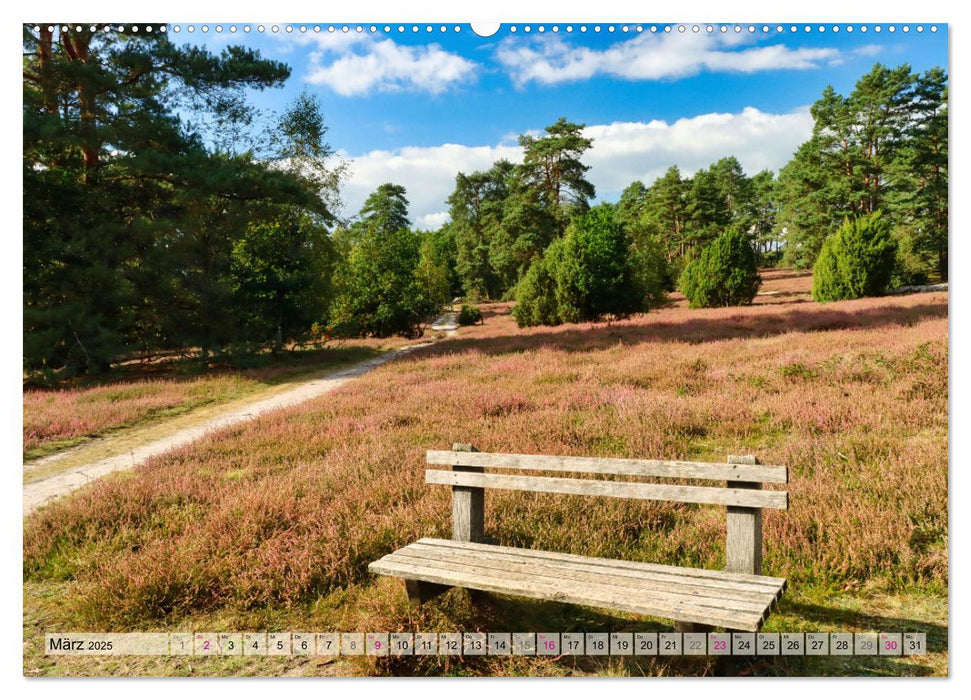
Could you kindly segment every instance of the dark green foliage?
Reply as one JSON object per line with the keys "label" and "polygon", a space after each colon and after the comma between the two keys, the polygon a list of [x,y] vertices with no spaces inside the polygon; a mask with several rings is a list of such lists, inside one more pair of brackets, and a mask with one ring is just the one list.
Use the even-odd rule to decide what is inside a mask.
{"label": "dark green foliage", "polygon": [[353,244],[336,275],[337,294],[330,317],[330,333],[342,337],[386,337],[397,335],[411,338],[420,336],[425,318],[440,310],[448,297],[448,276],[444,261],[438,258],[434,240],[396,225],[407,221],[407,201],[404,187],[388,183],[382,186],[366,200]]}
{"label": "dark green foliage", "polygon": [[244,235],[234,244],[230,266],[230,277],[233,283],[233,302],[240,309],[237,317],[253,341],[275,338],[275,347],[279,348],[286,339],[304,339],[315,325],[326,317],[333,258],[332,246],[326,230],[307,217],[294,212],[277,220],[256,222],[246,227]]}
{"label": "dark green foliage", "polygon": [[428,309],[428,313],[435,313],[444,308],[452,297],[452,287],[450,279],[450,260],[438,245],[438,241],[429,233],[419,234],[420,244],[418,261],[414,272],[417,288],[422,306]]}
{"label": "dark green foliage", "polygon": [[914,98],[909,107],[911,118],[895,173],[901,183],[894,202],[899,212],[898,219],[904,232],[901,248],[909,253],[911,263],[919,269],[934,270],[944,282],[948,279],[948,137],[947,76],[942,68],[933,68],[917,78],[914,90]]}
{"label": "dark green foliage", "polygon": [[509,192],[509,182],[515,167],[509,161],[499,160],[487,171],[468,174],[457,173],[455,189],[447,200],[450,207],[451,228],[456,246],[456,270],[466,295],[479,298],[498,297],[501,293],[499,279],[491,264],[493,238],[502,221],[504,204]]}
{"label": "dark green foliage", "polygon": [[509,296],[530,266],[556,238],[562,235],[571,218],[587,210],[596,190],[584,175],[589,168],[579,160],[593,142],[581,135],[583,125],[570,123],[562,117],[539,137],[525,135],[519,138],[524,151],[523,163],[515,165],[504,160],[497,161],[489,170],[457,175],[455,189],[448,200],[457,250],[457,269],[465,294],[477,298],[504,298]]}
{"label": "dark green foliage", "polygon": [[928,266],[927,255],[918,249],[913,239],[909,234],[899,237],[897,251],[888,288],[893,289],[904,286],[921,285],[926,285],[930,283],[928,270],[933,269],[933,265]]}
{"label": "dark green foliage", "polygon": [[423,245],[428,247],[428,255],[446,267],[448,281],[448,297],[452,298],[462,294],[462,283],[457,270],[457,247],[454,228],[450,222],[435,231],[428,231],[423,234]]}
{"label": "dark green foliage", "polygon": [[503,204],[503,219],[494,234],[490,246],[490,263],[498,281],[500,290],[510,290],[524,274],[534,259],[540,256],[552,240],[561,233],[556,217],[544,205],[539,190],[526,186],[520,177],[512,177],[510,183],[509,193]]}
{"label": "dark green foliage", "polygon": [[761,281],[758,271],[756,255],[746,235],[737,229],[729,229],[716,238],[699,256],[686,265],[679,279],[679,287],[688,299],[692,308],[733,306],[750,304],[757,292]]}
{"label": "dark green foliage", "polygon": [[564,241],[563,255],[557,271],[557,293],[560,316],[567,322],[598,319],[606,316],[623,317],[643,309],[643,291],[638,286],[631,254],[631,240],[624,229],[614,218],[613,208],[608,205],[601,205],[574,219],[568,228]]}
{"label": "dark green foliage", "polygon": [[688,209],[687,192],[690,182],[683,179],[677,166],[671,166],[664,175],[656,180],[646,194],[647,204],[642,220],[645,224],[654,226],[658,236],[665,248],[668,261],[685,254],[687,245],[686,227],[689,215]]}
{"label": "dark green foliage", "polygon": [[699,171],[692,178],[683,178],[677,166],[672,166],[647,189],[641,182],[632,183],[623,193],[618,204],[618,218],[637,240],[646,232],[653,240],[653,247],[660,247],[666,261],[668,287],[673,288],[677,270],[683,266],[686,256],[695,256],[721,232],[729,227],[751,232],[759,253],[766,254],[778,247],[777,237],[773,231],[778,204],[775,179],[771,171],[763,171],[751,178],[747,177],[736,157],[726,157]]}
{"label": "dark green foliage", "polygon": [[395,231],[411,227],[408,217],[408,203],[405,187],[391,183],[385,183],[378,187],[366,200],[360,212],[361,221],[366,225],[385,231]]}
{"label": "dark green foliage", "polygon": [[781,254],[780,241],[775,227],[778,205],[778,184],[773,173],[764,169],[751,178],[750,199],[748,203],[753,244],[762,266],[771,266],[778,263]]}
{"label": "dark green foliage", "polygon": [[535,260],[517,286],[517,303],[511,312],[520,327],[543,325],[557,325],[562,323],[558,308],[555,273],[562,255],[563,239],[558,239],[548,247],[543,256]]}
{"label": "dark green foliage", "polygon": [[649,191],[639,179],[630,184],[622,193],[617,203],[616,215],[619,222],[628,229],[640,221],[647,211],[647,200]]}
{"label": "dark green foliage", "polygon": [[521,135],[518,142],[524,150],[524,159],[521,174],[527,185],[537,191],[545,202],[547,210],[560,224],[560,231],[571,217],[587,210],[589,200],[595,196],[595,188],[584,176],[590,167],[582,163],[580,158],[592,146],[592,140],[582,136],[583,124],[572,123],[562,117],[554,124],[546,127],[544,136],[536,137]]}
{"label": "dark green foliage", "polygon": [[886,291],[894,270],[897,245],[892,237],[889,221],[878,212],[846,220],[836,233],[825,241],[813,270],[813,299],[822,302],[883,295]]}
{"label": "dark green foliage", "polygon": [[596,320],[608,317],[621,318],[646,309],[648,293],[642,286],[645,279],[634,266],[641,256],[634,254],[630,237],[615,217],[613,206],[605,203],[573,219],[564,237],[550,246],[542,259],[533,263],[519,287],[518,302],[514,314],[520,326]]}
{"label": "dark green foliage", "polygon": [[881,209],[890,223],[893,235],[901,244],[907,236],[911,242],[901,246],[914,251],[913,261],[923,257],[925,270],[935,269],[944,278],[947,273],[947,79],[944,70],[936,67],[919,77],[905,64],[892,69],[877,63],[869,73],[861,77],[847,98],[828,86],[811,110],[814,121],[813,134],[780,173],[776,232],[786,238],[785,262],[799,268],[812,267],[826,239],[845,218],[867,215]]}
{"label": "dark green foliage", "polygon": [[280,86],[290,73],[287,65],[262,59],[257,51],[231,46],[214,55],[204,49],[173,45],[165,33],[105,32],[100,24],[95,30],[61,32],[60,27],[23,27],[24,321],[24,370],[63,374],[106,371],[112,363],[137,353],[192,348],[214,353],[242,343],[273,344],[302,337],[327,306],[316,277],[328,258],[321,227],[332,220],[321,188],[336,187],[335,173],[303,168],[330,155],[319,107],[308,99],[287,112],[273,151],[292,166],[272,167],[252,156],[262,142],[251,133],[254,112],[244,100],[244,90]]}
{"label": "dark green foliage", "polygon": [[457,317],[457,321],[459,324],[464,326],[477,324],[483,321],[482,313],[478,306],[463,304]]}
{"label": "dark green foliage", "polygon": [[637,280],[637,287],[644,292],[644,309],[656,308],[666,300],[665,292],[674,290],[674,283],[671,266],[666,260],[664,247],[659,236],[648,233],[634,234],[630,253],[633,272]]}
{"label": "dark green foliage", "polygon": [[330,319],[331,334],[341,337],[388,337],[394,335],[417,337],[421,332],[421,324],[427,315],[436,311],[421,293],[415,271],[419,260],[420,236],[406,229],[390,232],[368,228],[340,270],[337,283],[338,292]]}

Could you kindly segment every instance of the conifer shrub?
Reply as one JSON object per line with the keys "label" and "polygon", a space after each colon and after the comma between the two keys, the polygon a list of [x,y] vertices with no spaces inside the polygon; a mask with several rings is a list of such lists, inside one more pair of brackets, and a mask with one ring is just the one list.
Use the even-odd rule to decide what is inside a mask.
{"label": "conifer shrub", "polygon": [[837,232],[824,241],[820,254],[814,266],[812,295],[816,301],[824,302],[883,295],[887,289],[895,269],[897,245],[891,234],[889,221],[878,211],[871,214],[845,220]]}
{"label": "conifer shrub", "polygon": [[513,313],[520,326],[545,325],[599,320],[605,318],[623,318],[647,309],[648,301],[662,297],[663,289],[645,290],[645,284],[661,284],[650,277],[639,273],[637,266],[642,260],[623,225],[615,219],[613,205],[601,205],[573,219],[562,238],[555,241],[547,248],[542,257],[534,261],[519,284],[517,291],[517,305]]}
{"label": "conifer shrub", "polygon": [[457,321],[461,326],[473,325],[479,323],[483,320],[481,311],[478,306],[463,304],[457,317]]}
{"label": "conifer shrub", "polygon": [[730,228],[717,237],[698,257],[686,264],[679,279],[679,288],[688,299],[692,308],[746,305],[751,303],[761,283],[761,278],[758,272],[757,257],[745,232]]}
{"label": "conifer shrub", "polygon": [[563,322],[558,313],[554,271],[562,246],[562,239],[553,242],[542,256],[534,260],[517,286],[517,303],[511,312],[520,327],[543,325],[557,325]]}

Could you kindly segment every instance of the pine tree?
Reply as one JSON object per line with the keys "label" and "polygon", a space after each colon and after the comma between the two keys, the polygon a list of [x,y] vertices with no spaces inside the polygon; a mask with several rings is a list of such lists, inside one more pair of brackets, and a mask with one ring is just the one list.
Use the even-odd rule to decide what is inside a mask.
{"label": "pine tree", "polygon": [[781,170],[779,189],[781,203],[776,225],[778,234],[786,234],[786,260],[797,267],[812,267],[827,235],[838,227],[843,219],[883,210],[894,227],[903,222],[898,203],[906,194],[909,182],[900,163],[905,156],[912,125],[915,77],[906,63],[893,69],[877,63],[869,73],[860,78],[849,97],[843,97],[828,86],[811,110],[814,126],[812,138],[800,147],[792,160]]}
{"label": "pine tree", "polygon": [[757,253],[762,257],[774,249],[776,242],[774,234],[777,206],[777,184],[773,172],[769,170],[762,170],[751,178],[751,198],[749,216],[751,220],[751,226],[753,242]]}
{"label": "pine tree", "polygon": [[718,172],[712,169],[701,169],[692,177],[690,186],[686,193],[686,209],[689,216],[684,236],[686,252],[696,251],[708,245],[731,221],[731,213],[726,203],[725,194],[720,186]]}
{"label": "pine tree", "polygon": [[667,249],[668,260],[683,256],[687,251],[686,227],[689,214],[687,206],[687,183],[682,179],[679,168],[675,165],[671,167],[651,185],[648,196],[648,217],[656,225],[659,236],[664,242]]}
{"label": "pine tree", "polygon": [[447,201],[450,207],[451,225],[456,245],[456,269],[466,294],[472,297],[497,297],[501,292],[501,287],[490,258],[498,254],[491,249],[492,239],[501,224],[514,166],[506,160],[499,160],[487,171],[478,171],[470,174],[458,173],[456,177],[456,186]]}
{"label": "pine tree", "polygon": [[[249,334],[237,315],[231,266],[233,247],[251,222],[274,220],[290,207],[323,221],[330,218],[327,205],[305,176],[256,161],[249,150],[219,151],[218,138],[207,141],[204,123],[249,125],[252,112],[242,97],[244,90],[280,86],[290,73],[286,64],[265,60],[254,50],[229,45],[216,56],[201,48],[174,45],[165,33],[123,33],[103,24],[79,29],[24,26],[24,328],[25,370],[105,371],[112,362],[138,351],[167,348],[219,346]],[[180,113],[199,118],[191,121],[180,118]]]}
{"label": "pine tree", "polygon": [[518,143],[524,149],[523,176],[525,181],[540,192],[548,209],[563,229],[573,214],[585,212],[589,201],[595,196],[595,187],[585,178],[589,167],[581,162],[580,158],[592,146],[592,140],[581,135],[584,125],[569,122],[562,116],[556,123],[545,128],[546,135],[539,137],[521,135]]}
{"label": "pine tree", "polygon": [[360,212],[360,219],[367,228],[382,233],[390,233],[411,227],[408,217],[408,203],[405,187],[391,183],[386,183],[379,186],[365,201]]}
{"label": "pine tree", "polygon": [[900,211],[898,218],[907,234],[904,244],[918,256],[927,261],[927,266],[935,271],[942,280],[948,280],[948,135],[947,76],[942,68],[932,68],[917,78],[914,93],[914,98],[909,107],[909,118],[896,174],[902,184],[894,203]]}

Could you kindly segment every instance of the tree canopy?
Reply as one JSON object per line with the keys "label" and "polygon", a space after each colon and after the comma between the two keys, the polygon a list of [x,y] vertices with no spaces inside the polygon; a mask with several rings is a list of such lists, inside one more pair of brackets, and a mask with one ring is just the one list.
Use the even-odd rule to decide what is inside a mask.
{"label": "tree canopy", "polygon": [[253,107],[247,91],[278,88],[290,75],[289,66],[231,44],[217,52],[175,44],[162,32],[132,34],[99,24],[81,30],[27,26],[23,27],[24,369],[28,375],[57,375],[100,371],[134,356],[170,352],[222,355],[336,335],[414,335],[455,296],[517,299],[516,318],[523,325],[618,317],[656,306],[679,283],[694,305],[747,303],[758,287],[757,266],[785,263],[819,271],[820,298],[880,292],[889,284],[905,284],[948,275],[948,74],[940,67],[918,74],[908,66],[874,65],[845,96],[828,86],[811,108],[813,132],[781,170],[747,174],[738,158],[728,154],[690,173],[673,163],[651,181],[634,180],[614,203],[598,202],[585,157],[594,144],[582,125],[562,117],[541,131],[520,135],[521,161],[499,160],[484,170],[457,173],[447,203],[450,221],[435,231],[413,231],[405,182],[377,186],[354,216],[342,217],[341,187],[349,171],[330,144],[322,102],[307,90],[276,115]]}
{"label": "tree canopy", "polygon": [[[293,282],[293,276],[265,258],[266,248],[255,239],[287,235],[289,250],[307,254],[296,266],[323,270],[327,246],[318,229],[333,219],[317,180],[296,170],[277,167],[254,157],[252,148],[230,153],[207,141],[201,125],[206,117],[246,122],[248,110],[241,91],[279,87],[290,73],[287,65],[262,58],[258,51],[229,45],[216,56],[200,48],[175,46],[164,33],[131,34],[100,25],[80,31],[23,27],[24,218],[24,369],[47,371],[103,371],[112,362],[137,353],[194,346],[210,352],[243,342],[277,342],[283,332],[298,335],[301,330],[282,318],[279,304],[268,323],[249,323],[251,308],[257,278]],[[282,131],[281,143],[293,146],[290,154],[318,158],[327,152],[321,115],[312,108],[300,110],[313,122],[295,123]],[[199,124],[188,123],[181,114],[200,115]]]}

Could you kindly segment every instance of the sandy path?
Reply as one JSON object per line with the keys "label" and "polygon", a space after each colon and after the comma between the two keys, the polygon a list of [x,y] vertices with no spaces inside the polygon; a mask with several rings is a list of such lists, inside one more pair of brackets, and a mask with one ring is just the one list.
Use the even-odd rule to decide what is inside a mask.
{"label": "sandy path", "polygon": [[251,420],[263,413],[295,405],[326,393],[386,362],[432,343],[419,343],[387,352],[381,356],[363,361],[343,370],[305,382],[288,391],[229,410],[200,424],[180,430],[165,437],[135,448],[129,452],[95,462],[71,468],[53,476],[24,484],[23,491],[23,510],[25,516],[51,500],[67,494],[96,479],[116,471],[129,469],[142,463],[150,458],[198,439],[209,432]]}

